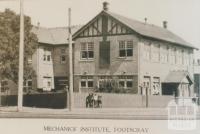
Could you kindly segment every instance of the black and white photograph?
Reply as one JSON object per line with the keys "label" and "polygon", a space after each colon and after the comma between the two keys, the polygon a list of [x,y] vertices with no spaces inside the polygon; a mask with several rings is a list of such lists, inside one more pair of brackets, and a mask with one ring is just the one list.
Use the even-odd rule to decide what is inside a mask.
{"label": "black and white photograph", "polygon": [[200,0],[194,0],[74,0],[0,0],[0,133],[11,134],[43,133],[62,134],[79,134],[83,133],[98,134],[102,133],[115,134],[134,134],[181,133],[200,133],[200,10]]}

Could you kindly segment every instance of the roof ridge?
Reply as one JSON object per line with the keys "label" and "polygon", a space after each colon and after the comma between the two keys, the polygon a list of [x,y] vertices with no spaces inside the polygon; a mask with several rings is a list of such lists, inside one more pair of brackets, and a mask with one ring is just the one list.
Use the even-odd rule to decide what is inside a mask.
{"label": "roof ridge", "polygon": [[128,19],[132,21],[134,21],[138,23],[143,24],[145,27],[145,25],[153,27],[157,27],[167,31],[171,31],[169,30],[164,28],[158,25],[151,23],[146,23],[136,19],[131,18],[127,16],[124,16],[120,14],[108,11],[103,11],[106,12],[109,14],[109,13],[114,14],[121,17]]}

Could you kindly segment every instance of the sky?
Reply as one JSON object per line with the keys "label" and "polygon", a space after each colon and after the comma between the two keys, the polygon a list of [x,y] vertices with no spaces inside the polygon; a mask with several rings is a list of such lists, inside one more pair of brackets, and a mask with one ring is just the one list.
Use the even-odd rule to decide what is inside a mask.
{"label": "sky", "polygon": [[[168,29],[174,33],[178,35],[188,42],[199,48],[200,48],[200,0],[29,0],[24,0],[24,11],[26,15],[30,16],[32,20],[32,24],[37,25],[38,21],[40,24],[40,26],[47,27],[62,27],[68,25],[68,8],[71,8],[72,12],[72,25],[81,25],[85,24],[98,14],[102,9],[102,3],[105,1],[109,2],[109,10],[118,14],[137,20],[144,22],[144,18],[147,17],[147,23],[162,26],[162,23],[165,19],[168,23]],[[19,0],[0,0],[0,11],[4,11],[5,8],[9,8],[19,13]],[[200,52],[195,52],[195,56],[200,58]]]}

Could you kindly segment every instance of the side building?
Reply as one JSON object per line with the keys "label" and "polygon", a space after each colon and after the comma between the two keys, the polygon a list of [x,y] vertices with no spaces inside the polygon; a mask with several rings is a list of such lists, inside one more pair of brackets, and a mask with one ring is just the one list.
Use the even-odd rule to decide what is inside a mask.
{"label": "side building", "polygon": [[[50,28],[45,28],[37,26],[38,27],[34,27],[32,31],[37,35],[38,39],[38,45],[35,53],[33,54],[32,59],[32,65],[34,69],[36,72],[36,82],[32,82],[37,84],[32,88],[44,91],[60,90],[68,86],[69,68],[69,63],[68,58],[69,60],[68,51],[69,51],[68,46],[68,28],[66,27]],[[72,33],[73,33],[78,30],[79,26],[73,26],[72,29]]]}
{"label": "side building", "polygon": [[167,22],[163,22],[163,27],[156,26],[145,22],[141,22],[113,13],[108,10],[108,3],[103,3],[103,10],[73,35],[74,45],[74,92],[89,92],[99,90],[99,91],[106,90],[106,92],[112,92],[117,89],[115,92],[138,94],[147,95],[145,94],[154,95],[165,95],[188,96],[193,96],[194,92],[193,87],[193,50],[197,48],[188,43],[178,36],[171,32],[167,28]]}
{"label": "side building", "polygon": [[200,59],[196,59],[194,63],[194,90],[195,94],[198,99],[198,103],[200,106]]}

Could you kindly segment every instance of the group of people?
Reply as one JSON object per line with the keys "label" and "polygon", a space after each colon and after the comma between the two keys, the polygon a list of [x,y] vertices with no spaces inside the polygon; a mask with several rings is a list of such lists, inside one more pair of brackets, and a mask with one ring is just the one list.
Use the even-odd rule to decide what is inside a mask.
{"label": "group of people", "polygon": [[101,108],[102,106],[102,96],[96,94],[90,93],[89,94],[86,98],[86,108]]}

